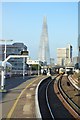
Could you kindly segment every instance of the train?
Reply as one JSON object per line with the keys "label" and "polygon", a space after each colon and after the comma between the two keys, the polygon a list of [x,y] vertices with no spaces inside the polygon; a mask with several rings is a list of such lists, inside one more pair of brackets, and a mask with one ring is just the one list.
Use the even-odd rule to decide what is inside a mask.
{"label": "train", "polygon": [[[4,77],[6,78],[10,78],[12,75],[12,65],[8,62],[6,62],[4,70]],[[2,67],[2,61],[0,61],[0,67]],[[0,77],[1,75],[1,70],[0,72]]]}
{"label": "train", "polygon": [[64,74],[65,73],[65,69],[64,68],[60,68],[59,70],[59,74]]}
{"label": "train", "polygon": [[74,71],[74,67],[66,67],[66,73],[68,74],[72,74],[76,71]]}
{"label": "train", "polygon": [[74,67],[67,67],[63,68],[60,68],[59,70],[59,74],[65,74],[63,73],[69,74],[73,74],[74,72]]}

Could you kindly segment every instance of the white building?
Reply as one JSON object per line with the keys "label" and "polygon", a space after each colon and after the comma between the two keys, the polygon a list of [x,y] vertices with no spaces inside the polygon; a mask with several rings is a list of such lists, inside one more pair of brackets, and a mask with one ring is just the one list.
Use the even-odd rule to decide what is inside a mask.
{"label": "white building", "polygon": [[[30,74],[35,73],[33,74],[38,74],[39,76],[40,72],[40,69],[43,64],[44,63],[38,60],[33,60],[29,58],[27,58],[27,62],[26,62],[28,65],[30,70]],[[36,71],[32,70],[34,65],[37,65],[37,69],[35,70]]]}
{"label": "white building", "polygon": [[60,65],[64,66],[65,64],[66,52],[66,48],[57,48],[57,64]]}
{"label": "white building", "polygon": [[30,65],[41,65],[43,63],[41,61],[37,60],[33,60],[29,58],[27,58],[27,64]]}
{"label": "white building", "polygon": [[70,44],[65,48],[57,48],[57,64],[63,66],[70,64],[72,61],[72,46]]}

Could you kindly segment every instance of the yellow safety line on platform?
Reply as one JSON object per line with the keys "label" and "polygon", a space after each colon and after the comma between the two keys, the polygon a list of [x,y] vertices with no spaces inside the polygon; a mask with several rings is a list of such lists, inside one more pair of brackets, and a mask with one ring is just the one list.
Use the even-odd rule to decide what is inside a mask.
{"label": "yellow safety line on platform", "polygon": [[15,102],[13,106],[8,114],[6,120],[8,118],[8,120],[9,120],[9,118],[11,118],[12,113],[13,113],[16,106],[21,96],[28,87],[36,81],[38,80],[35,80],[31,82],[31,83],[26,86],[26,87],[17,98],[17,100]]}

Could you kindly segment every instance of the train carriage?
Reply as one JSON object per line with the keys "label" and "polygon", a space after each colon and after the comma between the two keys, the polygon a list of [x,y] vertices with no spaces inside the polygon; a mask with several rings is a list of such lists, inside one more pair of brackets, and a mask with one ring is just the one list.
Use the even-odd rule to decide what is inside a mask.
{"label": "train carriage", "polygon": [[59,74],[64,74],[65,73],[65,69],[64,68],[60,68],[59,70]]}

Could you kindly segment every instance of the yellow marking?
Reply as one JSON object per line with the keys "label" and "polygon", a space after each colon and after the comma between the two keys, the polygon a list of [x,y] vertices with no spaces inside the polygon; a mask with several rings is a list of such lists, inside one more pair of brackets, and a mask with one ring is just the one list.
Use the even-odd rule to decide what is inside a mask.
{"label": "yellow marking", "polygon": [[[36,81],[38,80],[36,80],[32,81],[30,84],[29,83],[26,87],[20,94],[17,98],[17,99],[14,104],[12,108],[8,114],[7,117],[8,118],[11,118],[12,113],[13,113],[16,106],[21,96],[28,87]],[[8,119],[8,120],[9,120],[10,119]]]}

